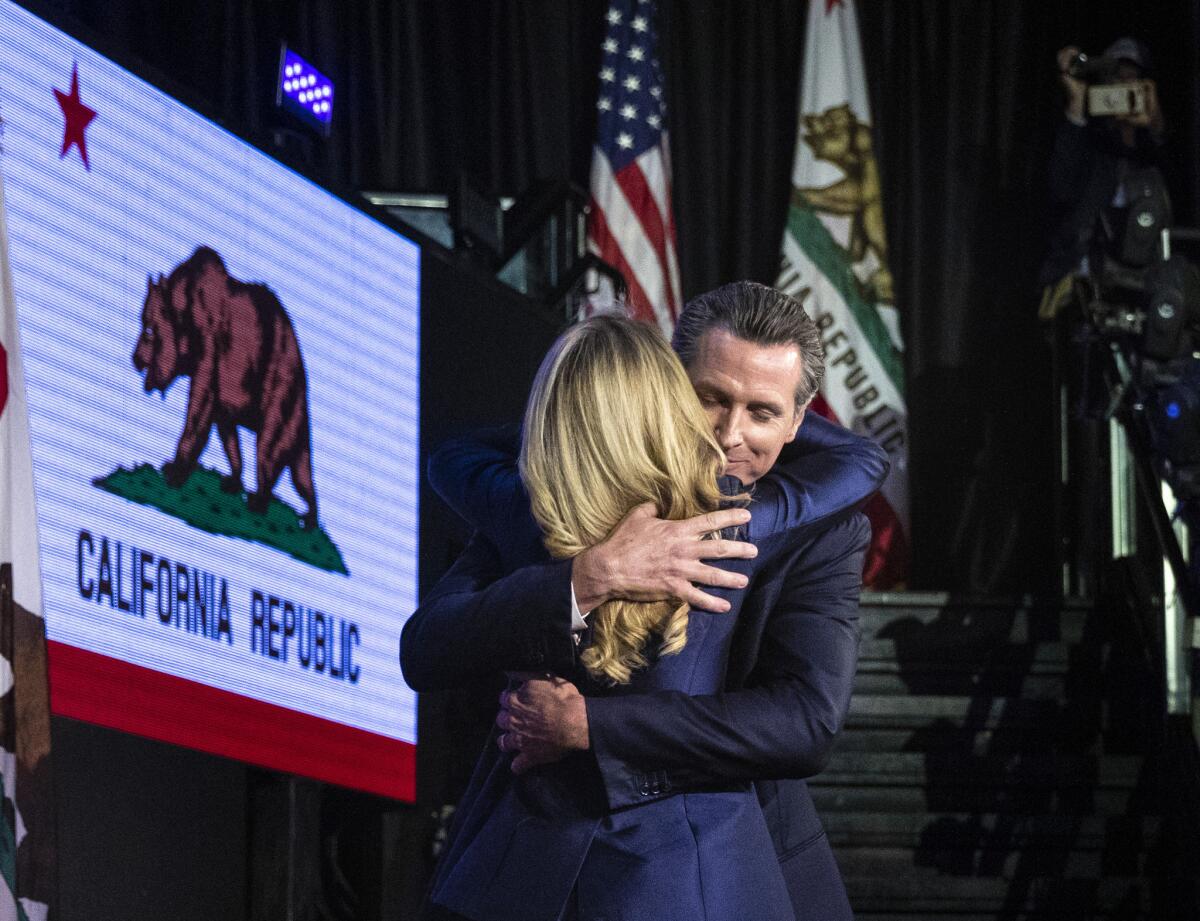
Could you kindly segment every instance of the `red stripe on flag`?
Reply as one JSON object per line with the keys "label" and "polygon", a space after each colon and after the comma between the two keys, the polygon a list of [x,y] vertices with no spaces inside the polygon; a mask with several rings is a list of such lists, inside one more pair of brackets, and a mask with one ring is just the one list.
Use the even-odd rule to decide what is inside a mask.
{"label": "red stripe on flag", "polygon": [[[863,581],[865,586],[874,590],[887,590],[902,587],[906,581],[910,559],[910,547],[898,517],[881,492],[871,498],[863,509],[872,525],[872,541],[865,560]],[[842,424],[821,393],[817,393],[809,408],[819,415],[836,423]]]}
{"label": "red stripe on flag", "polygon": [[631,209],[636,215],[645,234],[655,254],[664,283],[668,311],[673,319],[678,316],[680,306],[676,303],[665,249],[669,244],[657,201],[639,164],[635,161],[614,175],[618,185],[623,192]]}
{"label": "red stripe on flag", "polygon": [[142,736],[397,799],[415,801],[415,745],[132,664],[58,642],[47,641],[52,712]]}
{"label": "red stripe on flag", "polygon": [[[680,300],[679,310],[676,314],[676,319],[683,308],[682,298],[681,279],[679,278],[677,236],[673,208],[668,213],[668,229],[670,245],[675,254],[675,268],[671,278],[671,288],[673,292],[679,286],[678,296]],[[668,201],[672,201],[670,183],[668,180],[667,189]]]}
{"label": "red stripe on flag", "polygon": [[820,416],[838,424],[842,424],[821,393],[818,393],[814,396],[809,408]]}
{"label": "red stripe on flag", "polygon": [[650,301],[638,281],[636,276],[621,250],[607,223],[605,213],[599,202],[593,199],[591,214],[589,216],[589,236],[595,245],[599,256],[619,271],[626,280],[629,290],[629,303],[635,318],[657,324],[657,319]]}
{"label": "red stripe on flag", "polygon": [[864,567],[864,585],[875,590],[898,589],[904,587],[909,569],[910,557],[910,547],[898,517],[882,493],[878,493],[868,501],[863,510],[872,524],[872,540]]}
{"label": "red stripe on flag", "polygon": [[[662,153],[664,164],[664,177],[666,201],[673,204],[673,185],[671,179],[672,173],[670,167],[670,147],[665,133],[662,144]],[[675,275],[679,275],[678,266],[678,238],[672,204],[667,208],[669,243],[675,255]],[[674,290],[676,280],[673,276],[672,284]],[[682,289],[678,294],[682,301]],[[683,306],[681,302],[680,312]]]}

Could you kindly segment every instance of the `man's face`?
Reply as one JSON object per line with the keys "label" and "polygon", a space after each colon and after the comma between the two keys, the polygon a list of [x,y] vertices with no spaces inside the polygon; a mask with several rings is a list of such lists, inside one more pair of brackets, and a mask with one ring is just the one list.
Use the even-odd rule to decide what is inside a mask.
{"label": "man's face", "polygon": [[727,457],[726,473],[749,485],[767,473],[774,464],[784,444],[793,440],[805,412],[795,410],[795,397],[802,373],[801,355],[795,345],[760,346],[739,338],[725,329],[711,329],[703,335],[688,371],[689,378],[713,426],[717,438]]}

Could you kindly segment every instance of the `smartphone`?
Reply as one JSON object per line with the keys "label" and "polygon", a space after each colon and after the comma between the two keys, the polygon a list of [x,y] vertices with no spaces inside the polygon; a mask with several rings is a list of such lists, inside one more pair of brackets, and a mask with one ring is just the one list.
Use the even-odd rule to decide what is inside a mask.
{"label": "smartphone", "polygon": [[1088,114],[1092,116],[1123,116],[1144,114],[1148,108],[1148,88],[1146,80],[1120,83],[1089,86],[1087,93],[1087,104]]}

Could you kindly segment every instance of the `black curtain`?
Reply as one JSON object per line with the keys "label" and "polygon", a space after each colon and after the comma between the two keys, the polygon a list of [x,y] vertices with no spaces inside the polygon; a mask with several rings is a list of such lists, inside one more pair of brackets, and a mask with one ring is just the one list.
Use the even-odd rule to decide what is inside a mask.
{"label": "black curtain", "polygon": [[735,3],[676,0],[660,5],[664,66],[673,159],[674,202],[685,297],[742,277],[771,283],[777,275],[782,234],[789,200],[798,111],[800,62],[802,57],[806,11],[804,3]]}
{"label": "black curtain", "polygon": [[1060,45],[1047,24],[1049,4],[920,2],[864,5],[863,42],[870,69],[877,153],[882,168],[891,257],[906,344],[915,585],[984,594],[1002,591],[1045,591],[1053,589],[1052,400],[1047,351],[1037,328],[1035,277],[1043,245],[1042,217],[1048,142],[1058,98],[1054,53]]}
{"label": "black curtain", "polygon": [[[1050,496],[1053,472],[1046,349],[1035,320],[1035,273],[1044,243],[1044,179],[1050,132],[1059,104],[1054,52],[1069,42],[1096,53],[1119,34],[1135,34],[1151,45],[1169,126],[1168,164],[1178,220],[1194,223],[1200,213],[1200,0],[1134,5],[1070,0],[868,0],[859,5],[898,302],[907,348],[914,587],[980,592],[1053,590]],[[605,2],[599,0],[223,1],[57,0],[52,6],[100,36],[108,48],[144,60],[179,85],[179,93],[221,118],[343,189],[447,190],[460,170],[472,173],[497,192],[518,193],[535,179],[568,177],[586,186]],[[806,9],[794,0],[737,3],[714,0],[661,0],[659,7],[684,290],[688,296],[735,278],[774,279],[790,181]],[[282,37],[336,81],[336,127],[328,143],[280,133],[270,105]]]}

